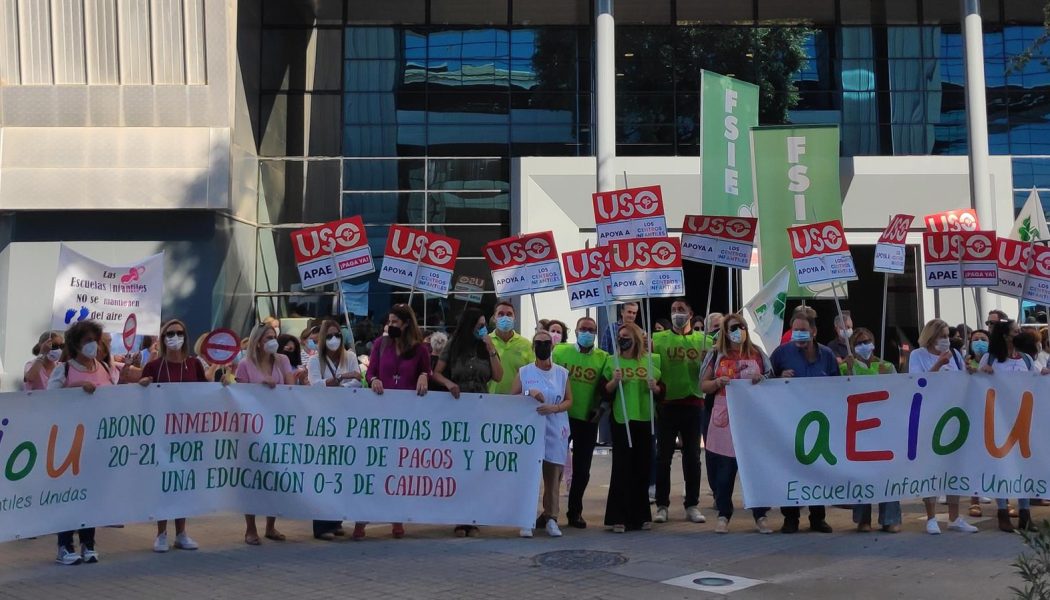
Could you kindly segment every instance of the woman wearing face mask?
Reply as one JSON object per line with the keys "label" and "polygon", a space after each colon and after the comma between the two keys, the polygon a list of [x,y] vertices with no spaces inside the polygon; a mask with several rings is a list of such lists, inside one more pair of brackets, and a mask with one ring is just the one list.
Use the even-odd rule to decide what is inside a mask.
{"label": "woman wearing face mask", "polygon": [[[897,373],[892,364],[875,356],[875,339],[873,333],[865,328],[856,328],[849,341],[853,355],[845,360],[840,366],[841,375],[850,376],[861,376],[887,374]],[[883,532],[896,533],[900,532],[901,516],[900,502],[896,501],[879,503],[879,515],[878,522]],[[857,525],[857,532],[871,532],[872,508],[870,504],[858,504],[853,507],[853,520]]]}
{"label": "woman wearing face mask", "polygon": [[547,322],[546,330],[550,335],[553,345],[556,346],[564,342],[568,339],[569,330],[566,324],[559,320],[552,319]]}
{"label": "woman wearing face mask", "polygon": [[[653,373],[648,372],[648,350],[643,342],[644,334],[637,325],[631,323],[619,326],[616,339],[620,352],[619,369],[615,360],[607,360],[602,375],[602,386],[606,394],[614,395],[612,402],[613,417],[611,424],[613,443],[613,460],[604,523],[616,533],[622,533],[628,530],[650,530],[652,526],[652,515],[649,502],[648,489],[651,476],[653,448],[650,422],[652,417],[650,399],[650,390],[659,402],[664,394],[664,386],[659,382],[661,358],[657,353],[652,356]],[[632,445],[628,447],[627,430],[629,426]]]}
{"label": "woman wearing face mask", "polygon": [[[261,384],[273,389],[280,385],[294,385],[296,376],[287,356],[278,353],[280,346],[275,329],[270,325],[263,323],[254,328],[248,340],[246,357],[238,365],[235,378],[237,383]],[[245,543],[249,545],[259,545],[261,540],[258,535],[255,514],[245,514],[246,526]],[[275,528],[276,518],[268,516],[266,520],[265,538],[281,542],[287,538]]]}
{"label": "woman wearing face mask", "polygon": [[[309,361],[307,368],[310,385],[317,387],[361,387],[361,374],[356,354],[350,350],[346,349],[342,331],[338,323],[332,320],[325,320],[317,329],[319,333],[323,333],[323,340],[324,349],[312,356]],[[313,520],[313,534],[316,539],[331,541],[344,534],[341,521],[333,520]]]}
{"label": "woman wearing face mask", "polygon": [[[568,449],[569,425],[567,412],[573,403],[567,369],[552,363],[553,342],[549,331],[538,331],[533,338],[533,351],[536,358],[534,363],[520,368],[512,387],[511,395],[524,394],[538,402],[537,412],[546,417],[544,458],[542,464],[543,489],[542,496],[542,512],[536,523],[542,523],[550,537],[560,537],[562,533],[557,523],[559,508],[560,484]],[[521,537],[532,537],[532,528],[520,530]]]}
{"label": "woman wearing face mask", "polygon": [[302,360],[303,352],[297,337],[287,334],[283,334],[277,337],[279,348],[278,353],[286,357],[294,372],[294,384],[299,385],[308,385],[308,373],[306,364]]}
{"label": "woman wearing face mask", "polygon": [[[186,345],[187,329],[182,320],[172,319],[162,325],[159,338],[160,342],[159,356],[145,365],[139,383],[144,387],[154,383],[192,383],[209,381],[200,361],[190,356]],[[196,550],[199,545],[186,534],[186,518],[176,518],[175,523],[176,539],[173,547],[186,550]],[[153,548],[155,552],[163,553],[169,550],[167,534],[167,520],[157,520],[157,534]]]}
{"label": "woman wearing face mask", "polygon": [[[1000,321],[991,324],[989,336],[989,349],[980,362],[980,372],[985,374],[1004,373],[1038,373],[1040,369],[1036,366],[1034,358],[1020,351],[1015,341],[1023,335],[1015,321]],[[1014,529],[1009,512],[1008,502],[1007,498],[996,498],[998,527],[1001,531],[1013,533]],[[1021,497],[1018,501],[1018,529],[1028,530],[1031,526],[1030,500]],[[1022,340],[1020,346],[1033,346],[1030,340]]]}
{"label": "woman wearing face mask", "polygon": [[[916,374],[923,373],[973,371],[966,363],[961,353],[950,348],[949,327],[942,319],[933,319],[926,324],[920,333],[918,343],[920,347],[912,351],[909,357],[909,373]],[[971,533],[979,530],[965,521],[959,514],[959,496],[947,495],[949,515],[949,530]],[[937,535],[941,533],[936,516],[936,497],[923,498],[927,515],[926,530],[928,534]]]}
{"label": "woman wearing face mask", "polygon": [[316,325],[305,328],[301,333],[299,340],[299,345],[301,349],[300,354],[300,364],[307,365],[310,359],[318,353],[320,345],[319,343],[320,327]]}
{"label": "woman wearing face mask", "polygon": [[967,364],[974,370],[978,369],[982,358],[987,354],[989,346],[989,333],[985,330],[976,330],[971,333],[969,352],[967,355]]}
{"label": "woman wearing face mask", "polygon": [[[713,491],[719,514],[715,532],[725,534],[729,532],[729,522],[734,512],[732,499],[738,468],[730,427],[726,388],[733,379],[750,379],[754,385],[773,373],[767,358],[750,341],[746,324],[740,314],[731,314],[724,317],[722,329],[724,333],[716,342],[714,359],[707,362],[700,379],[702,393],[716,395],[711,418],[709,423],[705,449],[708,473],[714,483]],[[773,533],[767,521],[768,508],[752,508],[756,531],[763,534]]]}
{"label": "woman wearing face mask", "polygon": [[[66,346],[62,364],[55,366],[48,382],[47,389],[81,388],[88,394],[94,393],[97,388],[114,384],[113,374],[107,366],[98,360],[102,328],[96,321],[86,320],[74,324],[65,333]],[[64,531],[58,534],[58,551],[56,562],[65,565],[74,565],[82,563],[98,563],[99,556],[95,548],[95,527],[81,529],[77,532],[81,543],[81,552],[76,554],[73,539],[74,531]]]}
{"label": "woman wearing face mask", "polygon": [[27,362],[24,369],[23,386],[24,391],[35,391],[47,389],[49,379],[55,367],[62,356],[64,345],[64,338],[60,332],[48,331],[41,335],[37,344],[33,346],[32,351],[35,358]]}
{"label": "woman wearing face mask", "polygon": [[[415,390],[418,396],[424,396],[428,390],[431,367],[429,351],[423,341],[413,310],[407,304],[396,304],[388,312],[384,334],[373,342],[365,381],[375,394],[382,395],[385,390]],[[355,541],[360,540],[366,536],[365,522],[356,522],[352,537]],[[392,534],[395,539],[404,538],[405,531],[402,523],[392,523]]]}

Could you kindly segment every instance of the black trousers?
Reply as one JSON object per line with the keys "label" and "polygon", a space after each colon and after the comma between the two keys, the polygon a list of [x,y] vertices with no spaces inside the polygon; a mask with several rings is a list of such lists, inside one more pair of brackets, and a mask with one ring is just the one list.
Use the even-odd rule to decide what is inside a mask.
{"label": "black trousers", "polygon": [[582,500],[589,481],[593,455],[598,433],[598,424],[583,420],[569,418],[570,434],[573,446],[572,459],[572,478],[568,498],[567,514],[570,519],[581,516],[583,508]]}
{"label": "black trousers", "polygon": [[677,438],[681,438],[682,448],[682,469],[685,488],[684,508],[699,505],[699,496],[701,471],[700,456],[700,429],[702,408],[695,405],[667,403],[657,406],[658,416],[656,423],[657,435],[657,455],[655,481],[656,489],[656,504],[660,507],[668,507],[671,483],[671,466]]}
{"label": "black trousers", "polygon": [[340,521],[313,520],[313,535],[316,537],[326,533],[333,532],[343,526],[341,521]]}
{"label": "black trousers", "polygon": [[644,523],[652,522],[652,517],[648,496],[648,489],[652,456],[652,436],[649,422],[632,420],[629,424],[633,443],[632,447],[628,447],[627,426],[612,421],[611,425],[613,446],[613,462],[604,522],[606,526],[623,525],[628,529],[640,529]]}
{"label": "black trousers", "polygon": [[67,548],[75,550],[74,543],[74,533],[78,533],[80,542],[85,545],[90,549],[94,549],[95,543],[95,535],[96,529],[93,527],[89,528],[84,528],[77,530],[65,531],[58,533],[58,545]]}
{"label": "black trousers", "polygon": [[[826,506],[809,506],[809,519],[811,523],[817,523],[825,520],[826,516]],[[780,510],[785,520],[792,521],[797,523],[800,519],[801,513],[801,507],[781,507]]]}

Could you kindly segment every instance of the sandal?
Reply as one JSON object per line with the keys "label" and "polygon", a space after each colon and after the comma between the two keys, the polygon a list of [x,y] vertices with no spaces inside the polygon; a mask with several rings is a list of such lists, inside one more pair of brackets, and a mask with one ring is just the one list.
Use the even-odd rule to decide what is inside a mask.
{"label": "sandal", "polygon": [[969,510],[969,515],[972,517],[982,517],[982,510],[980,504],[971,504]]}
{"label": "sandal", "polygon": [[246,534],[244,540],[247,545],[257,546],[261,545],[261,541],[257,534]]}
{"label": "sandal", "polygon": [[405,535],[405,529],[401,523],[396,523],[392,525],[392,535],[394,539],[402,539]]}
{"label": "sandal", "polygon": [[275,541],[285,541],[286,537],[285,535],[276,530],[266,532],[265,537],[267,539]]}

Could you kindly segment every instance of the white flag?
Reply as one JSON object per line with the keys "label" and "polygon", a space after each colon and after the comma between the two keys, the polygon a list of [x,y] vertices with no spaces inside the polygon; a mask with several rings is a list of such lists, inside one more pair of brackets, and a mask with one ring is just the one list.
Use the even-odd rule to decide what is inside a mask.
{"label": "white flag", "polygon": [[1050,233],[1042,206],[1037,191],[1033,189],[1021,210],[1012,228],[1010,238],[1021,241],[1044,240],[1050,240]]}
{"label": "white flag", "polygon": [[790,273],[787,267],[783,267],[744,307],[743,312],[745,318],[749,323],[752,334],[752,342],[757,343],[768,355],[780,345],[783,329]]}

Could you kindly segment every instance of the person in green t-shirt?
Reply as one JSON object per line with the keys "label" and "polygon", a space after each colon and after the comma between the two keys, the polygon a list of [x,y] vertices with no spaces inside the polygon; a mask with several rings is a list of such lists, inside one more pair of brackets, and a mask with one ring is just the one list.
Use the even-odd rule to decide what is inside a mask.
{"label": "person in green t-shirt", "polygon": [[[648,498],[652,453],[650,393],[658,400],[663,398],[664,386],[660,381],[660,355],[649,355],[642,330],[635,324],[626,324],[618,327],[617,342],[620,354],[618,367],[615,359],[606,361],[602,379],[604,391],[614,395],[611,425],[613,442],[613,461],[604,522],[617,534],[628,530],[651,529],[652,519]],[[628,445],[628,430],[632,444]]]}
{"label": "person in green t-shirt", "polygon": [[572,455],[572,477],[569,491],[567,516],[569,525],[576,528],[586,528],[587,524],[582,515],[582,502],[584,493],[589,482],[592,459],[598,431],[599,408],[602,396],[599,386],[609,355],[595,345],[597,326],[595,320],[589,317],[583,317],[576,322],[576,342],[556,345],[552,361],[568,370],[573,403],[569,411],[569,424],[573,450]]}
{"label": "person in green t-shirt", "polygon": [[515,311],[513,305],[507,300],[502,300],[497,303],[493,319],[496,324],[496,334],[492,341],[503,368],[503,375],[501,379],[490,382],[488,387],[489,393],[498,394],[510,394],[517,374],[520,368],[535,361],[531,342],[519,334],[514,330],[515,322]]}
{"label": "person in green t-shirt", "polygon": [[703,402],[699,387],[700,368],[707,342],[705,335],[692,329],[693,310],[685,298],[676,298],[671,305],[671,329],[653,334],[653,353],[660,356],[661,372],[660,380],[666,387],[666,399],[657,406],[657,455],[655,479],[657,508],[654,523],[667,522],[671,481],[671,466],[677,439],[681,439],[682,467],[685,491],[684,505],[687,519],[695,523],[704,523],[706,520],[699,507],[701,467],[700,460],[700,430]]}

